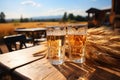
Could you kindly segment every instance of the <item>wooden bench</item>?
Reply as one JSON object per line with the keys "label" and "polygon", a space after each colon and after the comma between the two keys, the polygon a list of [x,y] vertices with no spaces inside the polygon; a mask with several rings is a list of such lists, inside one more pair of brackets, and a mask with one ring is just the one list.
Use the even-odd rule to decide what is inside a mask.
{"label": "wooden bench", "polygon": [[[24,43],[26,43],[26,39],[25,35],[21,34],[16,34],[18,35],[14,35],[6,36],[4,37],[4,41],[9,51],[10,52],[16,50],[24,48],[23,47],[23,45],[26,49],[27,48],[26,44]],[[21,43],[20,44],[20,45],[21,46],[17,47],[17,42]],[[13,48],[14,48],[14,49],[13,50]]]}

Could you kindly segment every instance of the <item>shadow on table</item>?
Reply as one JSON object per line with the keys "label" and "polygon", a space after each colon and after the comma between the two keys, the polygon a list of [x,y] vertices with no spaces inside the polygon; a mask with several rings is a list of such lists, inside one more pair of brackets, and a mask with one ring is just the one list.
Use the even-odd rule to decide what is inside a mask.
{"label": "shadow on table", "polygon": [[114,66],[110,65],[103,63],[99,63],[95,62],[98,64],[89,64],[89,62],[87,62],[83,64],[79,64],[71,62],[65,62],[64,64],[56,66],[54,67],[56,68],[65,76],[67,80],[120,80],[120,68],[113,65]]}
{"label": "shadow on table", "polygon": [[78,64],[71,62],[66,62],[62,65],[55,66],[66,78],[68,80],[87,80],[91,77],[95,70],[95,69],[85,64]]}
{"label": "shadow on table", "polygon": [[0,80],[12,80],[12,78],[10,74],[6,69],[5,71],[1,65],[0,67]]}

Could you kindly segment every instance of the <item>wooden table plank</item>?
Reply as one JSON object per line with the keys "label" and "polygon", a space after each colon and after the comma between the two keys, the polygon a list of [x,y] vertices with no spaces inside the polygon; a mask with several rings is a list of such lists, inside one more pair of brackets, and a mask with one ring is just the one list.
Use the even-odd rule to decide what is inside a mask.
{"label": "wooden table plank", "polygon": [[48,48],[44,45],[39,45],[37,46],[36,46],[24,49],[11,52],[0,55],[0,64],[3,65],[9,69],[13,69],[17,67],[21,66],[25,64],[33,61],[39,59],[43,57],[44,56],[38,56],[32,55],[36,53],[37,54],[41,53],[39,52],[43,52]]}
{"label": "wooden table plank", "polygon": [[14,75],[15,74],[19,73],[19,76],[25,78],[25,79],[36,80],[56,80],[57,79],[62,80],[66,80],[66,79],[63,74],[61,74],[59,70],[57,70],[54,66],[50,64],[48,60],[44,58],[44,59],[39,60],[28,65],[24,66],[20,68],[18,68],[14,71]]}
{"label": "wooden table plank", "polygon": [[77,80],[79,77],[85,79],[85,78],[90,76],[95,70],[95,69],[85,64],[81,65],[82,64],[76,64],[72,62],[68,62],[70,61],[64,63],[63,65],[57,65],[55,66],[54,64],[54,66],[50,64],[51,63],[47,60],[49,59],[44,58],[42,59],[41,59],[32,63],[29,64],[16,69],[14,69],[16,70],[12,73],[18,76],[24,80],[28,79],[29,80],[58,80],[56,79],[63,80]]}
{"label": "wooden table plank", "polygon": [[46,28],[22,28],[24,29],[19,28],[14,30],[17,32],[34,32],[37,31],[35,32],[39,31],[37,32],[42,31],[46,31]]}

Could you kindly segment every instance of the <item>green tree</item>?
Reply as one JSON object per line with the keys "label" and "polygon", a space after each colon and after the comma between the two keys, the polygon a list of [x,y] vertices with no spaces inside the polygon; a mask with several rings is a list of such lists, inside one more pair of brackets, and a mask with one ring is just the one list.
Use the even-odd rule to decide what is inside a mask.
{"label": "green tree", "polygon": [[77,15],[75,19],[77,21],[85,21],[85,18],[79,15]]}
{"label": "green tree", "polygon": [[5,23],[5,21],[6,23],[5,16],[4,12],[1,12],[0,15],[0,23]]}
{"label": "green tree", "polygon": [[30,21],[29,18],[23,18],[21,15],[20,22],[29,22]]}
{"label": "green tree", "polygon": [[68,16],[68,20],[74,20],[75,18],[75,17],[71,12]]}
{"label": "green tree", "polygon": [[65,12],[63,16],[62,21],[65,22],[67,21],[67,13]]}
{"label": "green tree", "polygon": [[23,17],[21,15],[20,22],[24,22]]}
{"label": "green tree", "polygon": [[23,21],[24,22],[29,22],[29,19],[28,18],[24,18]]}

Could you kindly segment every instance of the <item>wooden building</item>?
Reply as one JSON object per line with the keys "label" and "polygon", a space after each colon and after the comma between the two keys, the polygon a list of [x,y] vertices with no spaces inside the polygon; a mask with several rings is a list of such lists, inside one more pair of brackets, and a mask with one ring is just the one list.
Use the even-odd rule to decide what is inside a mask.
{"label": "wooden building", "polygon": [[95,27],[103,25],[108,25],[108,24],[113,26],[114,29],[117,29],[115,28],[120,29],[120,0],[112,0],[112,4],[111,9],[102,9],[102,10],[94,8],[91,8],[85,12],[89,13],[88,14],[88,23],[89,27],[94,27],[95,25]]}
{"label": "wooden building", "polygon": [[93,26],[98,27],[104,24],[108,24],[109,21],[110,23],[109,18],[108,16],[111,10],[112,9],[106,9],[102,10],[94,8],[91,8],[85,12],[89,13],[88,14],[88,21],[89,27],[95,27]]}
{"label": "wooden building", "polygon": [[120,33],[120,0],[112,0],[112,6],[110,18],[110,22],[114,27],[114,29],[115,31]]}

